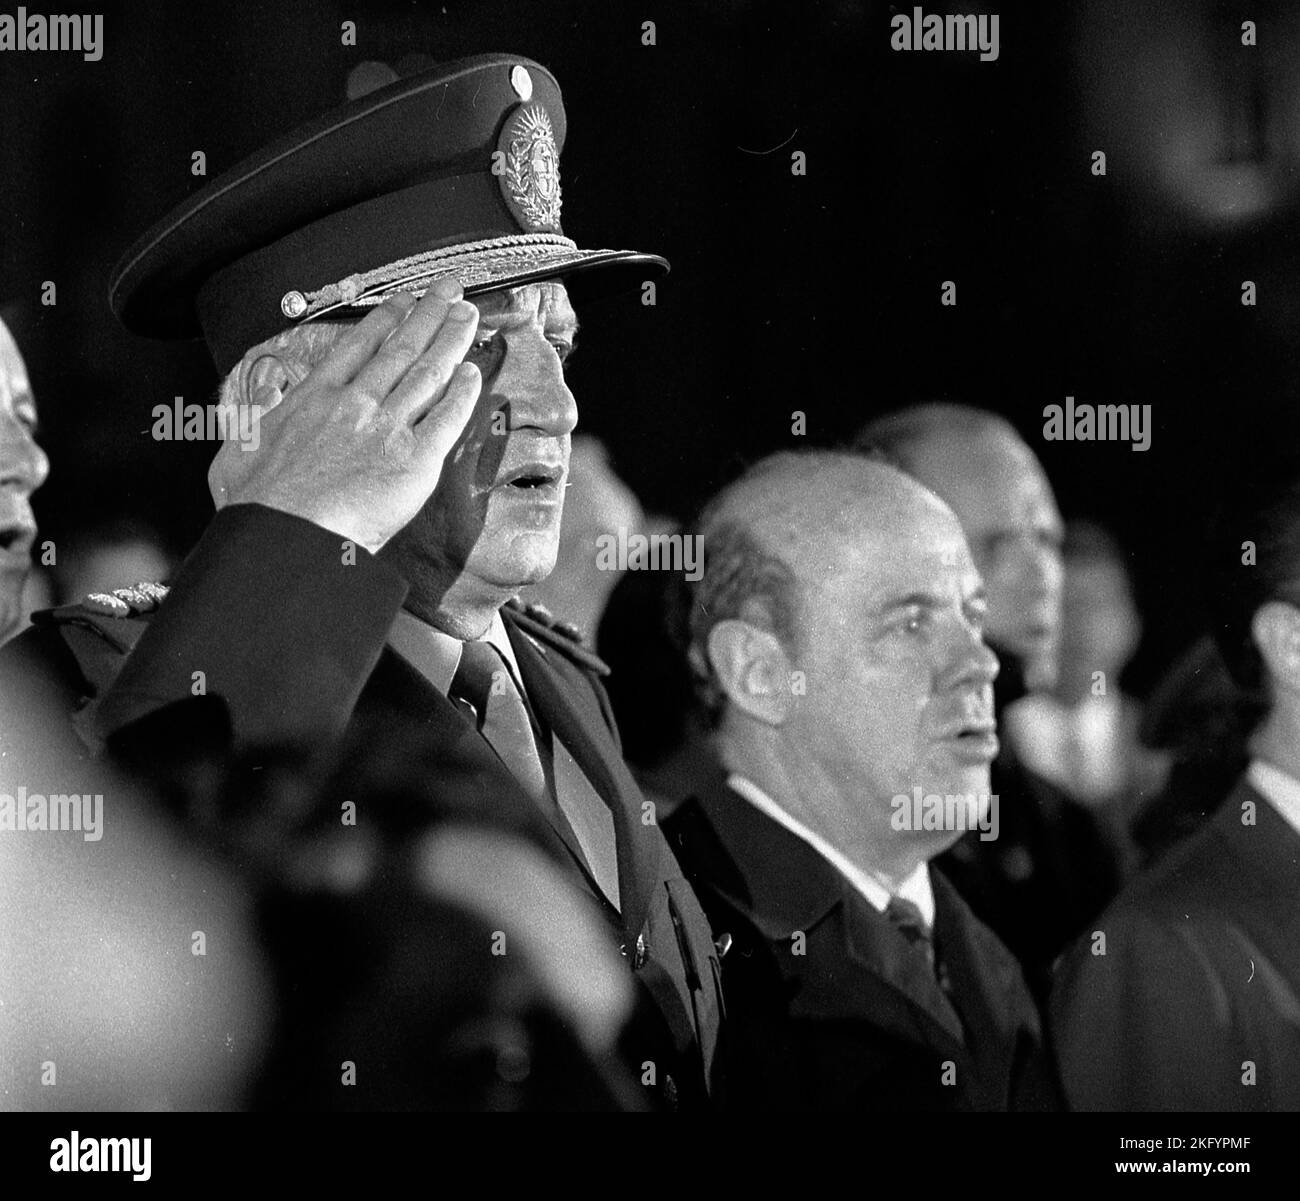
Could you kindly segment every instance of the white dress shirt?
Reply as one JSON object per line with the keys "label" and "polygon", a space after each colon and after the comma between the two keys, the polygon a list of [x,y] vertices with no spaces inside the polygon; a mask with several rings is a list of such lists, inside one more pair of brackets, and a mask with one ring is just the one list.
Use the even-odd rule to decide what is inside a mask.
{"label": "white dress shirt", "polygon": [[[428,624],[403,608],[395,619],[388,638],[389,645],[418,670],[444,695],[448,694],[460,660],[462,641]],[[516,659],[500,612],[495,612],[490,626],[479,641],[487,641],[504,656],[522,698],[528,703]]]}
{"label": "white dress shirt", "polygon": [[[736,773],[727,777],[728,786],[747,801],[812,847],[845,877],[873,908],[883,914],[891,898],[890,890],[868,872],[856,865],[821,836],[794,818],[752,781]],[[935,914],[935,902],[927,864],[923,862],[898,886],[897,895],[913,903],[919,910],[927,928],[932,928]]]}
{"label": "white dress shirt", "polygon": [[1253,759],[1248,767],[1247,778],[1259,793],[1264,796],[1285,821],[1300,835],[1300,781],[1273,765],[1259,759]]}

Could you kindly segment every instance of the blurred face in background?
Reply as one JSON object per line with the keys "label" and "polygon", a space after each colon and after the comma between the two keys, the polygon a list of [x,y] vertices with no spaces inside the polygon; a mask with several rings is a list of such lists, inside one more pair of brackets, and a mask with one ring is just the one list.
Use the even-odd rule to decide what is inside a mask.
{"label": "blurred face in background", "polygon": [[1117,677],[1135,653],[1141,634],[1141,622],[1123,564],[1105,557],[1071,557],[1066,559],[1059,680],[1058,689],[1067,700],[1088,696],[1094,671],[1104,673],[1108,682]]}
{"label": "blurred face in background", "polygon": [[962,524],[974,563],[986,586],[988,607],[985,637],[998,651],[1015,656],[1022,663],[1026,685],[1032,689],[1051,687],[1056,677],[1061,620],[1063,566],[1061,554],[1062,522],[1051,487],[1034,454],[1013,431],[992,423],[975,434],[940,431],[914,450],[911,465],[914,474],[948,503]]}
{"label": "blurred face in background", "polygon": [[0,641],[13,632],[21,619],[23,586],[31,566],[30,552],[37,531],[29,500],[32,493],[43,483],[48,473],[48,460],[34,440],[38,414],[24,363],[6,326],[0,321]]}

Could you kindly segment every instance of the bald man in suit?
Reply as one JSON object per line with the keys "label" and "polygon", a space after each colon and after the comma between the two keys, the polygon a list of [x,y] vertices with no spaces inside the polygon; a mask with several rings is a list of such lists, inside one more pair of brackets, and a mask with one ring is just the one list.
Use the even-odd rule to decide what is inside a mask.
{"label": "bald man in suit", "polygon": [[[954,514],[935,495],[889,465],[846,454],[816,452],[772,456],[720,493],[700,519],[706,570],[689,592],[688,651],[724,773],[665,822],[671,841],[725,948],[722,967],[728,1006],[730,1096],[738,1107],[831,1110],[991,1110],[1050,1105],[1054,1094],[1040,1045],[1038,1017],[1015,961],[930,862],[968,828],[996,832],[996,798],[989,796],[989,764],[997,751],[992,692],[998,661],[982,640],[983,587]],[[918,817],[913,798],[940,802],[939,823]]]}

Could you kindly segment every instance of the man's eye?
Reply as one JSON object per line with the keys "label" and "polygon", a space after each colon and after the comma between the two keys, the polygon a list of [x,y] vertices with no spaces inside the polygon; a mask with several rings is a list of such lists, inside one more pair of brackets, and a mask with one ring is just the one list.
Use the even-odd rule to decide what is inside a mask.
{"label": "man's eye", "polygon": [[912,635],[922,632],[926,623],[925,615],[920,613],[913,613],[902,617],[897,621],[894,628],[901,633]]}
{"label": "man's eye", "polygon": [[563,339],[555,338],[547,339],[556,352],[560,360],[561,364],[565,364],[574,352],[575,348],[573,343]]}

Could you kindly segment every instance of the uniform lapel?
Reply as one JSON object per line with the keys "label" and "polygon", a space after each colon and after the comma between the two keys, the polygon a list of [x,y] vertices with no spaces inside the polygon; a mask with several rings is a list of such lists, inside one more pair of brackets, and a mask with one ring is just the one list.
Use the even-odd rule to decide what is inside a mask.
{"label": "uniform lapel", "polygon": [[568,827],[555,824],[525,794],[488,744],[449,700],[398,653],[386,648],[358,703],[357,711],[371,719],[390,713],[392,722],[410,723],[414,717],[422,736],[429,740],[429,748],[439,759],[456,765],[465,781],[473,781],[474,790],[488,803],[512,811],[528,822],[562,860],[571,860],[580,870],[585,884],[600,903],[609,908],[603,893],[587,870],[582,852]]}
{"label": "uniform lapel", "polygon": [[506,624],[530,703],[555,736],[561,740],[613,816],[616,837],[621,915],[625,932],[632,941],[642,931],[649,910],[651,890],[658,878],[657,840],[640,837],[639,789],[617,752],[614,741],[591,695],[590,685],[582,673],[534,642],[516,627],[505,610]]}

